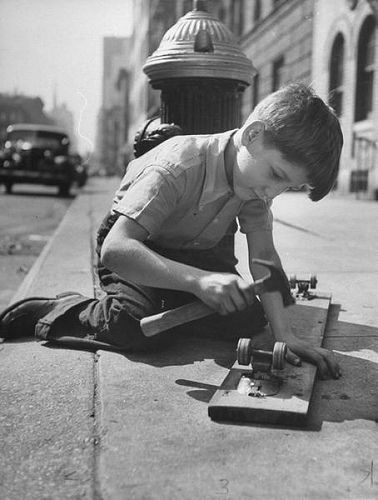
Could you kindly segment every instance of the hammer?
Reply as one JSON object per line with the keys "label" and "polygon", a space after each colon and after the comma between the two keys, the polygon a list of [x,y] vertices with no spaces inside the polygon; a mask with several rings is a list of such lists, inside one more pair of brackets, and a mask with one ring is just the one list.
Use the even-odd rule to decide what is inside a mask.
{"label": "hammer", "polygon": [[[201,301],[196,301],[176,308],[143,318],[140,322],[141,329],[145,336],[150,337],[155,335],[161,332],[200,318],[216,313],[217,312]],[[261,265],[268,269],[268,274],[262,278],[254,282],[249,286],[253,290],[255,294],[261,294],[267,292],[278,291],[284,296],[285,291],[287,291],[287,279],[282,269],[278,267],[272,262],[259,259],[253,259],[253,263]]]}

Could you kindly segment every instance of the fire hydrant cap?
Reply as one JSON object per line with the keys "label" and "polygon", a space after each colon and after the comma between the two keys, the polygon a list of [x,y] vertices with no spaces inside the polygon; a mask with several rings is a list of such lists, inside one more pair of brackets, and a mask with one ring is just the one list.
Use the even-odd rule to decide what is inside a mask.
{"label": "fire hydrant cap", "polygon": [[157,50],[148,58],[143,70],[152,82],[159,80],[164,80],[172,78],[191,78],[195,77],[218,78],[234,80],[251,84],[253,76],[256,71],[251,62],[241,50],[233,33],[218,19],[207,12],[200,10],[193,10],[178,20],[165,34]]}

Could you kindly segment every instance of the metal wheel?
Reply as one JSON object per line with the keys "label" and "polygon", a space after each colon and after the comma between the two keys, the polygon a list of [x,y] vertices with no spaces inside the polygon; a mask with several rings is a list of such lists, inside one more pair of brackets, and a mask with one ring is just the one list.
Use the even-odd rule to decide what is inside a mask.
{"label": "metal wheel", "polygon": [[310,281],[310,287],[311,289],[315,289],[317,285],[317,277],[314,273],[312,276],[311,274]]}
{"label": "metal wheel", "polygon": [[68,197],[70,192],[71,184],[69,183],[63,183],[58,186],[58,192],[59,196],[64,197]]}
{"label": "metal wheel", "polygon": [[275,342],[273,350],[272,361],[272,370],[281,370],[284,368],[285,362],[285,358],[287,350],[287,346],[285,342]]}
{"label": "metal wheel", "polygon": [[251,361],[252,345],[251,339],[247,338],[242,338],[238,340],[237,353],[237,360],[240,365],[249,365]]}

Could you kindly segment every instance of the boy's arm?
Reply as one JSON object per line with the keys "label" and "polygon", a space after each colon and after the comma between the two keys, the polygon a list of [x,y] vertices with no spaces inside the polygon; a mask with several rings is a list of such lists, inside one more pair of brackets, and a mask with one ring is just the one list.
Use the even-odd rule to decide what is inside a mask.
{"label": "boy's arm", "polygon": [[243,309],[254,302],[254,295],[247,282],[237,275],[229,273],[215,273],[206,271],[168,259],[151,250],[143,242],[148,238],[148,232],[134,220],[125,216],[120,216],[107,235],[102,246],[101,255],[101,261],[109,269],[115,272],[124,279],[146,286],[184,291],[193,294],[220,314],[226,314]]}
{"label": "boy's arm", "polygon": [[[261,295],[260,297],[274,336],[277,341],[283,341],[287,343],[290,351],[297,356],[289,354],[289,360],[295,364],[298,356],[317,365],[321,375],[324,379],[329,372],[335,378],[340,377],[340,369],[332,352],[326,349],[313,347],[308,343],[297,338],[293,333],[284,307],[281,292],[269,292]],[[273,261],[278,266],[282,267],[280,259],[274,245],[272,232],[267,230],[262,230],[247,234],[249,254],[250,270],[253,277],[256,280],[264,276],[267,272],[260,266],[252,263],[252,259],[257,258]]]}

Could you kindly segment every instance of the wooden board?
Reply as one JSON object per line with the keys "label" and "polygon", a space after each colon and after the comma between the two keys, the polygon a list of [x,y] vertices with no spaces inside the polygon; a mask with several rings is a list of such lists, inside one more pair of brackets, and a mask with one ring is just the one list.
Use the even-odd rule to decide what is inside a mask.
{"label": "wooden board", "polygon": [[[293,426],[301,426],[305,425],[316,375],[316,367],[306,362],[302,362],[302,366],[295,367],[287,363],[281,375],[282,383],[276,394],[258,398],[238,393],[237,388],[242,374],[248,375],[252,373],[247,367],[240,365],[236,362],[211,400],[208,407],[208,414],[214,420],[223,420],[239,422],[248,422],[274,424]],[[293,330],[298,337],[308,340],[315,346],[322,346],[326,322],[331,299],[330,295],[318,292],[313,300],[300,300],[288,310]]]}

